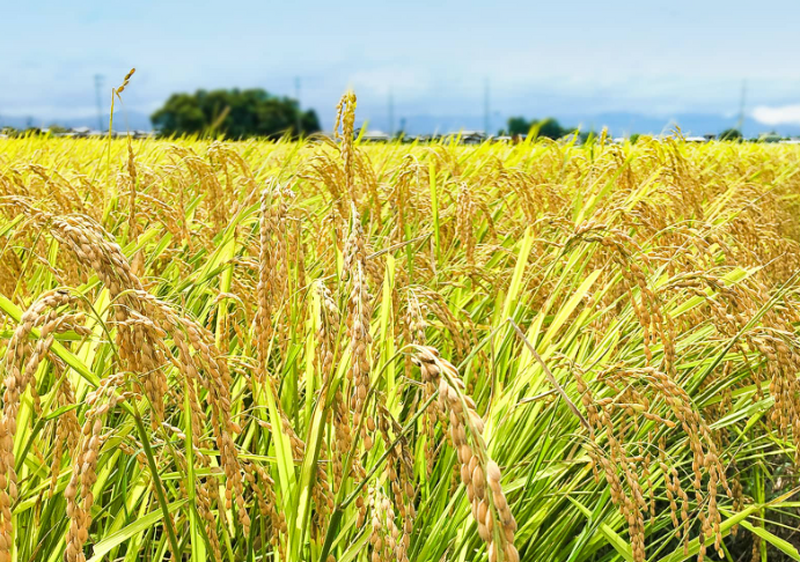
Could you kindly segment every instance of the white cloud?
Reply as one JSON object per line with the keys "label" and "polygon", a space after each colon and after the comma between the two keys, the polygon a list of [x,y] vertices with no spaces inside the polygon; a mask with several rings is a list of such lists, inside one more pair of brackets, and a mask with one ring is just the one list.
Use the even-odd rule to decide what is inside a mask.
{"label": "white cloud", "polygon": [[768,125],[795,124],[800,124],[800,104],[773,107],[767,106],[758,106],[752,112],[752,117],[761,123]]}

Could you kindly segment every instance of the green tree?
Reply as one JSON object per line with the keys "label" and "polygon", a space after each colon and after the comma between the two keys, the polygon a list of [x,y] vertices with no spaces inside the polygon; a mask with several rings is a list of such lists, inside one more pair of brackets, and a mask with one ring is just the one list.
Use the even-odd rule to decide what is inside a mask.
{"label": "green tree", "polygon": [[525,135],[529,133],[532,123],[523,117],[518,116],[509,118],[507,122],[507,133],[512,136]]}
{"label": "green tree", "polygon": [[557,120],[553,118],[547,118],[540,121],[536,120],[530,121],[518,116],[509,118],[507,124],[508,134],[513,136],[518,135],[526,135],[530,133],[533,128],[536,137],[544,137],[552,139],[558,139],[569,133],[574,132],[573,129],[563,128]]}
{"label": "green tree", "polygon": [[163,107],[150,116],[154,126],[164,134],[221,134],[231,138],[264,137],[273,138],[288,134],[296,135],[298,127],[301,134],[306,135],[319,131],[320,127],[316,113],[312,110],[301,111],[296,100],[285,97],[275,97],[262,89],[199,91],[193,94],[183,93],[172,94]]}
{"label": "green tree", "polygon": [[726,141],[732,141],[741,140],[743,137],[741,131],[735,128],[730,128],[721,132],[719,136],[719,140]]}
{"label": "green tree", "polygon": [[557,120],[553,118],[547,118],[538,122],[533,123],[538,126],[538,137],[543,137],[553,139],[558,139],[571,131],[571,130],[563,128]]}

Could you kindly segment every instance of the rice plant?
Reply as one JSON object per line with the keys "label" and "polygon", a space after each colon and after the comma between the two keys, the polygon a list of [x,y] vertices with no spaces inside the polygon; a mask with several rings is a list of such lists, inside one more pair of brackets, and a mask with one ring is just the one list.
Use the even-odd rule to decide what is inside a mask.
{"label": "rice plant", "polygon": [[0,425],[0,561],[382,561],[567,561],[796,560],[800,439],[800,222],[800,151],[794,147],[725,143],[695,146],[676,137],[615,146],[602,137],[586,147],[545,141],[465,147],[453,143],[362,145],[353,135],[356,96],[348,93],[338,107],[336,135],[301,142],[21,138],[0,140],[0,340],[3,401]]}

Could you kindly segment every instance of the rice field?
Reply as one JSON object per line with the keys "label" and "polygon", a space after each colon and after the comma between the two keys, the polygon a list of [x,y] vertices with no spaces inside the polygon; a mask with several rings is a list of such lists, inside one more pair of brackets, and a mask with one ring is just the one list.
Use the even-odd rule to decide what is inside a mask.
{"label": "rice field", "polygon": [[800,199],[800,151],[796,147],[725,143],[690,145],[677,138],[612,146],[602,138],[587,147],[531,140],[515,145],[363,145],[353,139],[355,97],[342,99],[338,141],[85,140],[26,137],[0,141],[0,372],[4,381],[0,433],[0,562],[203,561],[565,561],[799,560],[797,467],[800,462]]}

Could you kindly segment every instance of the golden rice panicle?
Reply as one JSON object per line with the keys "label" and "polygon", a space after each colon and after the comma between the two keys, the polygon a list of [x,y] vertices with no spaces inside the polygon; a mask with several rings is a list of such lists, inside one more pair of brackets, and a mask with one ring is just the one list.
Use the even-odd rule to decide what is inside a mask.
{"label": "golden rice panicle", "polygon": [[387,449],[387,457],[384,470],[386,481],[390,484],[398,517],[402,524],[402,538],[395,537],[395,544],[392,549],[398,559],[405,559],[410,546],[411,534],[416,513],[413,501],[415,493],[413,467],[413,453],[402,431],[402,427],[394,418],[382,402],[378,402],[377,406],[378,418],[378,426]]}
{"label": "golden rice panicle", "polygon": [[256,319],[258,363],[258,379],[263,382],[267,369],[267,358],[273,333],[272,315],[274,295],[276,291],[274,275],[274,249],[271,243],[271,192],[267,189],[263,189],[260,200],[259,229],[258,282],[256,287],[257,307]]}
{"label": "golden rice panicle", "polygon": [[[256,288],[257,304],[257,346],[259,357],[259,369],[267,369],[267,354],[272,346],[276,344],[271,340],[278,334],[285,341],[285,333],[276,332],[273,323],[273,311],[283,304],[283,300],[288,290],[288,264],[286,222],[287,206],[287,194],[275,180],[261,192],[259,219],[259,230],[258,283]],[[288,325],[279,323],[284,329],[288,329]],[[278,347],[283,350],[283,345],[278,341]],[[265,376],[266,370],[258,376]]]}
{"label": "golden rice panicle", "polygon": [[[137,204],[137,171],[133,146],[130,133],[127,138],[127,147],[128,151],[127,170],[128,174],[127,181],[129,183],[128,224],[128,239],[134,241],[138,239],[140,233],[139,228]],[[136,276],[140,277],[144,275],[144,255],[141,249],[132,256],[131,265],[133,271]]]}
{"label": "golden rice panicle", "polygon": [[130,183],[130,190],[128,216],[128,222],[129,228],[128,239],[135,240],[138,236],[138,223],[136,217],[137,173],[133,146],[131,137],[129,134],[127,140],[128,158],[127,163],[128,179]]}
{"label": "golden rice panicle", "polygon": [[117,95],[121,94],[125,89],[128,85],[131,78],[137,69],[131,68],[129,72],[125,76],[121,85],[115,90]]}
{"label": "golden rice panicle", "polygon": [[[316,354],[317,362],[321,378],[325,386],[332,384],[334,379],[335,359],[337,352],[338,333],[341,320],[340,312],[337,304],[328,288],[322,282],[316,281],[315,286],[320,305],[316,336],[318,347]],[[350,427],[350,412],[345,402],[344,395],[341,385],[337,385],[334,394],[330,415],[332,422],[332,438],[334,483],[339,484],[342,478],[343,461],[350,449],[352,442]]]}
{"label": "golden rice panicle", "polygon": [[[590,440],[594,443],[589,449],[590,460],[602,468],[611,491],[611,498],[628,522],[634,560],[645,561],[644,538],[644,515],[648,509],[641,483],[642,479],[651,486],[650,469],[644,470],[641,465],[650,454],[631,454],[632,440],[638,429],[637,415],[668,429],[680,426],[687,435],[692,457],[692,474],[691,484],[694,489],[701,537],[715,536],[715,548],[721,553],[721,519],[717,503],[717,492],[720,484],[730,498],[735,497],[726,480],[725,470],[718,456],[716,441],[704,420],[693,408],[686,392],[668,374],[649,367],[628,370],[616,368],[601,373],[596,381],[603,383],[614,393],[615,397],[595,398],[580,375],[576,375],[583,404],[588,414]],[[663,436],[659,440],[659,467],[663,474],[667,500],[673,525],[683,536],[684,548],[688,548],[690,526],[688,493],[682,487],[677,468],[667,463],[666,441]],[[677,423],[651,411],[654,406],[661,407],[677,419]],[[705,545],[699,547],[699,559],[703,558],[706,552]],[[680,524],[678,518],[678,499],[681,499]],[[704,475],[708,485],[703,489]],[[648,397],[647,390],[656,392]],[[600,441],[599,436],[605,437],[605,443]]]}
{"label": "golden rice panicle", "polygon": [[[343,160],[345,185],[345,191],[351,202],[356,202],[358,199],[354,184],[354,162],[355,158],[354,147],[354,129],[356,102],[356,94],[352,91],[348,91],[342,97],[337,106],[337,113],[334,128],[334,138],[340,141],[340,152]],[[339,131],[341,126],[341,134]]]}
{"label": "golden rice panicle", "polygon": [[407,317],[407,322],[411,336],[409,343],[417,345],[426,345],[426,332],[427,324],[423,313],[423,309],[417,297],[413,292],[409,292],[408,298]]}
{"label": "golden rice panicle", "polygon": [[476,243],[474,230],[475,226],[474,205],[469,188],[466,182],[461,182],[458,189],[456,208],[456,219],[455,236],[459,241],[468,265],[474,265],[475,242]]}
{"label": "golden rice panicle", "polygon": [[[348,300],[347,326],[350,343],[351,360],[350,375],[351,401],[350,406],[353,412],[353,426],[361,428],[360,435],[366,450],[371,450],[373,442],[372,433],[376,427],[372,416],[366,413],[370,381],[371,360],[370,353],[372,338],[370,331],[370,324],[372,316],[372,304],[368,289],[366,277],[366,260],[365,239],[358,212],[352,205],[351,231],[345,246],[342,275],[348,280],[349,295]],[[363,422],[361,418],[366,415]]]}
{"label": "golden rice panicle", "polygon": [[[637,262],[647,265],[650,259],[647,253],[642,250],[633,238],[620,229],[612,228],[604,223],[588,220],[575,227],[571,239],[576,240],[580,239],[589,242],[597,242],[608,252],[608,256],[618,267],[623,279],[622,289],[627,293],[631,307],[643,330],[643,348],[648,364],[653,360],[652,346],[658,334],[667,352],[665,358],[667,362],[666,368],[672,375],[673,367],[669,350],[671,343],[668,339],[671,333],[665,325],[665,320],[662,314],[658,296],[650,287],[645,272]],[[636,295],[637,288],[639,293],[637,300]]]}
{"label": "golden rice panicle", "polygon": [[212,554],[215,560],[222,560],[222,550],[217,529],[217,522],[211,507],[215,502],[219,505],[218,488],[213,478],[211,478],[197,484],[196,489],[196,499],[198,515],[205,525],[206,532],[210,545]]}
{"label": "golden rice panicle", "polygon": [[[423,308],[415,292],[409,288],[406,303],[406,308],[403,318],[403,337],[407,345],[425,346],[426,342],[426,333],[427,323],[423,312]],[[437,420],[443,413],[439,411],[437,402],[432,402],[423,415],[423,433],[425,437],[425,453],[427,474],[431,474],[436,457],[437,443],[435,437],[435,425]],[[436,381],[426,378],[423,371],[422,390],[422,401],[426,402],[437,390]],[[407,353],[404,358],[404,365],[406,377],[410,379],[412,375],[413,357]]]}
{"label": "golden rice panicle", "polygon": [[[123,293],[129,290],[143,290],[142,285],[138,277],[133,273],[130,263],[123,253],[119,245],[97,224],[87,219],[75,216],[61,217],[40,216],[34,217],[48,225],[53,236],[73,252],[79,265],[90,267],[108,289],[114,306],[114,323],[118,325],[117,340],[120,358],[130,366],[130,370],[136,372],[148,372],[159,364],[157,358],[140,352],[141,339],[153,337],[140,322],[129,323],[132,314],[138,311],[139,304],[132,296]],[[159,390],[163,390],[163,386],[158,382]]]}
{"label": "golden rice panicle", "polygon": [[81,440],[73,466],[72,476],[64,492],[67,502],[67,512],[70,522],[66,541],[67,545],[65,555],[67,562],[86,562],[83,551],[83,546],[88,539],[88,533],[92,520],[91,512],[94,501],[92,488],[97,480],[96,467],[103,440],[104,420],[108,412],[125,399],[125,393],[118,394],[117,390],[125,383],[122,375],[113,375],[101,381],[100,386],[86,397],[89,407],[81,432]]}
{"label": "golden rice panicle", "polygon": [[268,523],[269,543],[283,555],[283,548],[280,536],[287,534],[287,526],[283,512],[277,508],[277,501],[274,490],[275,482],[263,466],[248,461],[243,463],[246,478],[250,486],[254,490],[261,515],[267,518]]}
{"label": "golden rice panicle", "polygon": [[[573,373],[577,383],[577,389],[580,395],[581,401],[586,411],[587,415],[589,437],[591,441],[596,441],[596,431],[602,427],[599,411],[592,393],[578,369],[574,369]],[[600,473],[598,467],[600,462],[597,449],[590,447],[586,449],[589,457],[594,478],[596,483],[600,483]]]}
{"label": "golden rice panicle", "polygon": [[369,489],[369,506],[371,513],[371,531],[369,540],[372,549],[371,562],[379,562],[393,560],[404,562],[408,561],[405,545],[395,522],[395,513],[389,499],[380,487],[374,486]]}
{"label": "golden rice panicle", "polygon": [[68,378],[63,377],[64,368],[60,361],[53,361],[54,373],[60,376],[61,381],[57,390],[57,398],[58,406],[67,410],[54,420],[56,436],[51,464],[51,476],[49,493],[52,498],[55,493],[62,464],[62,458],[65,451],[71,454],[76,450],[81,431],[80,424],[75,409],[69,407],[76,403],[75,397]]}
{"label": "golden rice panicle", "polygon": [[483,437],[484,421],[477,412],[474,401],[464,394],[464,386],[456,368],[450,363],[440,357],[436,348],[419,346],[415,360],[420,367],[423,379],[437,380],[439,388],[439,408],[449,415],[451,440],[461,465],[461,480],[467,490],[467,496],[472,506],[472,514],[478,526],[479,535],[487,545],[490,562],[519,562],[519,555],[514,544],[514,537],[517,527],[501,485],[501,472],[495,461],[489,457]]}
{"label": "golden rice panicle", "polygon": [[[166,327],[168,332],[179,342],[185,338],[188,345],[179,346],[180,357],[186,361],[181,371],[191,373],[185,366],[195,361],[201,363],[209,376],[199,379],[208,392],[206,399],[211,411],[210,423],[220,456],[220,463],[226,476],[225,483],[225,505],[228,510],[236,503],[236,514],[243,529],[249,531],[251,521],[246,509],[243,482],[242,470],[232,433],[239,433],[241,429],[232,418],[230,390],[232,386],[232,378],[225,358],[216,346],[212,334],[189,319],[178,314],[167,304],[158,300],[147,291],[131,291],[131,295],[139,299],[139,306],[147,305],[149,313]],[[196,358],[186,358],[186,347],[192,347],[196,352]]]}
{"label": "golden rice panicle", "polygon": [[[576,373],[577,386],[581,396],[581,400],[587,412],[588,429],[592,446],[588,447],[588,453],[596,481],[599,480],[598,464],[609,487],[612,500],[628,523],[633,559],[639,562],[645,561],[644,540],[644,520],[643,513],[646,508],[638,477],[633,470],[634,461],[628,455],[621,440],[624,436],[625,429],[616,427],[611,416],[611,409],[614,405],[614,398],[596,400],[580,374]],[[598,443],[600,434],[605,437],[607,445],[601,447]],[[624,483],[632,491],[626,494]]]}
{"label": "golden rice panicle", "polygon": [[[58,309],[75,301],[76,297],[61,288],[44,294],[23,313],[21,320],[8,343],[3,364],[5,372],[2,419],[0,421],[0,559],[6,559],[10,556],[13,533],[12,522],[12,507],[17,499],[17,476],[15,468],[14,437],[17,432],[17,418],[21,397],[30,386],[35,409],[39,411],[38,395],[35,389],[36,382],[34,376],[40,363],[46,356],[54,340],[54,336],[62,324],[69,324],[74,316],[61,314]],[[35,346],[31,345],[29,337],[36,326],[41,326],[39,337]],[[84,333],[79,327],[73,326],[79,329],[79,333]]]}
{"label": "golden rice panicle", "polygon": [[361,263],[355,263],[348,306],[348,327],[351,344],[351,362],[350,377],[352,389],[352,396],[351,407],[353,411],[353,420],[356,427],[361,427],[361,437],[367,450],[371,449],[372,438],[368,431],[374,431],[374,423],[368,413],[363,426],[360,420],[366,412],[368,395],[370,387],[370,348],[372,341],[370,330],[370,321],[372,314],[370,299],[367,289],[364,273]]}
{"label": "golden rice panicle", "polygon": [[351,212],[349,228],[349,233],[343,249],[343,254],[342,275],[343,279],[352,279],[355,273],[356,265],[359,265],[362,270],[367,270],[367,264],[366,236],[361,221],[361,217],[355,205],[351,203]]}
{"label": "golden rice panicle", "polygon": [[345,474],[344,460],[350,452],[353,445],[354,432],[351,426],[351,413],[340,385],[334,395],[332,409],[333,426],[332,430],[333,452],[333,463],[334,483],[338,486],[348,474],[357,474],[363,470],[357,457],[352,464],[349,473]]}
{"label": "golden rice panicle", "polygon": [[[317,324],[316,336],[317,348],[315,354],[321,379],[325,387],[333,383],[335,364],[336,348],[341,317],[339,309],[330,291],[319,279],[314,284],[320,309]],[[333,478],[334,484],[340,485],[343,475],[343,462],[349,451],[352,443],[349,412],[345,404],[341,387],[337,386],[333,398],[333,402],[329,413],[329,417],[332,423],[331,432],[332,437],[331,441]]]}
{"label": "golden rice panicle", "polygon": [[[402,328],[403,340],[406,345],[426,345],[426,340],[425,332],[426,328],[426,323],[419,300],[413,290],[409,288],[407,292],[405,312],[402,317]],[[412,375],[413,361],[410,354],[406,354],[404,358],[404,368],[406,377],[410,378]],[[431,392],[436,388],[430,388]]]}
{"label": "golden rice panicle", "polygon": [[[302,220],[292,217],[287,217],[285,230],[286,234],[286,253],[287,279],[294,281],[294,288],[304,288],[308,286],[305,262],[307,249],[303,239],[304,231]],[[301,313],[306,313],[306,308],[301,308]]]}

